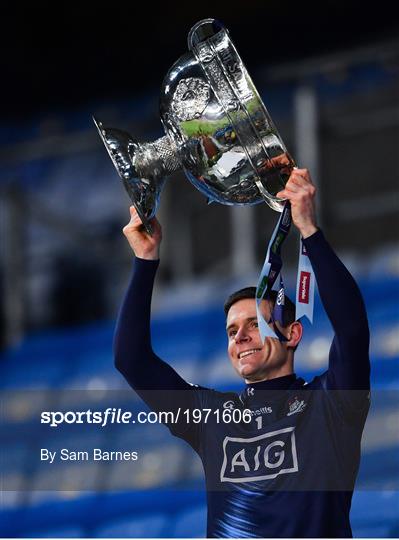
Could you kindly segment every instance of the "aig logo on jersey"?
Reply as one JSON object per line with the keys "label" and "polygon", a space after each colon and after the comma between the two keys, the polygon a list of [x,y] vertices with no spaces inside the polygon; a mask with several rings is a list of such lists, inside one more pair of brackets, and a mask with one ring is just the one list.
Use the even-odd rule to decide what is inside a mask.
{"label": "aig logo on jersey", "polygon": [[221,482],[249,482],[276,478],[279,475],[297,472],[298,468],[294,427],[290,427],[250,438],[225,437],[223,444],[224,457],[220,477]]}

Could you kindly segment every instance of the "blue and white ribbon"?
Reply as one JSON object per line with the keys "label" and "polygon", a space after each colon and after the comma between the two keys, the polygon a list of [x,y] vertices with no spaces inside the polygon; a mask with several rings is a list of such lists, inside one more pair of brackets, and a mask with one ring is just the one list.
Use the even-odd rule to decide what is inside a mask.
{"label": "blue and white ribbon", "polygon": [[[282,212],[270,240],[262,270],[259,277],[256,294],[256,306],[259,332],[263,343],[266,336],[280,339],[269,325],[273,317],[266,321],[259,307],[262,300],[267,299],[267,294],[272,288],[282,268],[281,247],[289,232],[292,220],[291,217],[291,207],[289,201],[286,201]],[[284,286],[282,290],[284,295]]]}
{"label": "blue and white ribbon", "polygon": [[297,278],[296,293],[296,319],[298,320],[305,315],[312,324],[313,322],[314,299],[315,285],[315,275],[305,248],[302,237],[301,236]]}
{"label": "blue and white ribbon", "polygon": [[[292,221],[290,201],[286,201],[282,212],[270,240],[261,273],[258,281],[256,293],[256,306],[259,332],[263,343],[266,337],[276,338],[282,341],[286,341],[286,339],[275,324],[277,320],[283,327],[285,323],[284,317],[285,291],[281,271],[283,265],[281,255],[281,247],[289,232]],[[310,322],[313,322],[313,314],[315,279],[313,270],[301,237],[297,282],[296,305],[296,321],[303,316],[307,316]],[[262,300],[267,299],[269,291],[271,291],[279,275],[280,281],[275,304],[268,321],[265,320],[260,308]],[[273,324],[274,330],[268,325]]]}

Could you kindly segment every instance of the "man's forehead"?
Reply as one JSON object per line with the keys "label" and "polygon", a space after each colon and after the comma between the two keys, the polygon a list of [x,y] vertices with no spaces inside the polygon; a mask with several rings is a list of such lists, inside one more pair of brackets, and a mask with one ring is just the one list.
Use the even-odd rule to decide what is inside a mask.
{"label": "man's forehead", "polygon": [[230,325],[242,319],[245,319],[257,316],[256,307],[256,303],[255,299],[248,298],[250,299],[243,299],[236,302],[230,307],[227,317],[227,325]]}
{"label": "man's forehead", "polygon": [[[226,327],[236,324],[238,325],[240,322],[244,322],[249,319],[257,319],[256,300],[251,298],[247,299],[242,299],[233,304],[229,310],[226,323]],[[270,310],[267,300],[262,300],[260,304],[262,314]]]}

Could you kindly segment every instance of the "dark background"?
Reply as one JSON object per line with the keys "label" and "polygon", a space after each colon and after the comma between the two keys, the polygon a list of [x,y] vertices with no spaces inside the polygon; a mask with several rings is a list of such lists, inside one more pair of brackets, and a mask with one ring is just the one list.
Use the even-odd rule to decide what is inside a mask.
{"label": "dark background", "polygon": [[303,2],[257,1],[251,0],[243,2],[153,2],[57,3],[50,5],[43,2],[27,3],[17,2],[2,8],[2,84],[1,117],[5,120],[24,120],[50,109],[73,109],[97,98],[122,99],[159,87],[171,64],[187,50],[186,41],[188,31],[195,22],[208,17],[216,18],[225,23],[250,73],[259,65],[273,65],[364,45],[397,36],[399,24],[395,2]]}

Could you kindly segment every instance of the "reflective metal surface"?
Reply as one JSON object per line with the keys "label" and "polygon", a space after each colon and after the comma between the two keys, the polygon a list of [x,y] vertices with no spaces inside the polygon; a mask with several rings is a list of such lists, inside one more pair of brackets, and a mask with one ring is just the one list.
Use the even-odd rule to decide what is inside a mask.
{"label": "reflective metal surface", "polygon": [[183,169],[191,183],[211,201],[232,205],[258,204],[264,200],[273,210],[282,211],[283,201],[274,196],[285,186],[294,164],[225,28],[214,19],[206,19],[196,24],[191,30],[188,37],[189,52],[182,56],[167,73],[162,86],[160,100],[160,115],[166,136],[153,143],[137,143],[126,132],[104,127],[101,123],[95,121],[102,139],[125,186],[140,216],[149,230],[148,220],[155,214],[164,180],[169,175],[179,169]]}

